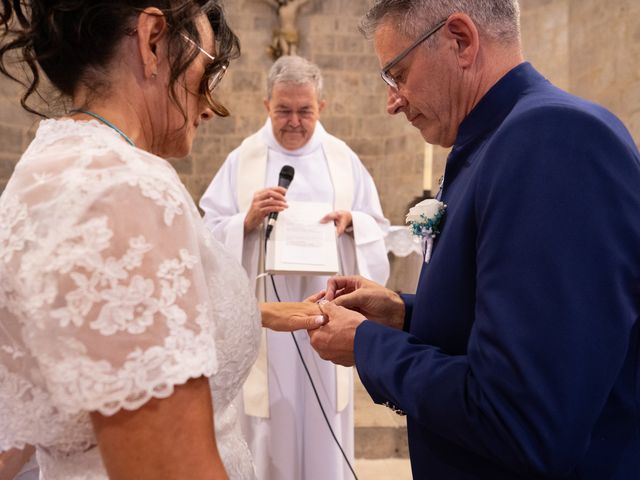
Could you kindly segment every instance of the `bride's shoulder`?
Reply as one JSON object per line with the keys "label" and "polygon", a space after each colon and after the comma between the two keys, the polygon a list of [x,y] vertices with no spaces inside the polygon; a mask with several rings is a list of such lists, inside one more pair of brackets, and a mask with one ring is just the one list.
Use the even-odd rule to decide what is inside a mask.
{"label": "bride's shoulder", "polygon": [[161,217],[164,224],[171,228],[178,217],[190,221],[199,215],[191,197],[182,183],[177,173],[170,163],[159,157],[130,145],[105,127],[95,122],[78,122],[71,120],[44,120],[41,124],[32,143],[16,166],[5,196],[28,209],[32,222],[43,222],[57,232],[57,224],[66,225],[70,222],[84,220],[87,216],[104,215],[111,217]]}
{"label": "bride's shoulder", "polygon": [[39,180],[60,181],[67,185],[82,185],[81,190],[107,189],[124,184],[138,187],[144,192],[158,196],[162,192],[173,192],[173,196],[180,196],[182,192],[182,184],[172,165],[162,158],[126,143],[118,134],[108,127],[96,121],[77,121],[70,119],[48,119],[42,121],[37,129],[35,137],[18,164],[17,173]]}
{"label": "bride's shoulder", "polygon": [[22,158],[28,158],[46,153],[47,157],[54,158],[62,157],[71,160],[75,160],[84,166],[89,165],[95,166],[128,163],[163,163],[162,159],[127,143],[118,132],[96,120],[79,121],[68,118],[48,119],[41,121],[35,133],[33,140],[24,154]]}

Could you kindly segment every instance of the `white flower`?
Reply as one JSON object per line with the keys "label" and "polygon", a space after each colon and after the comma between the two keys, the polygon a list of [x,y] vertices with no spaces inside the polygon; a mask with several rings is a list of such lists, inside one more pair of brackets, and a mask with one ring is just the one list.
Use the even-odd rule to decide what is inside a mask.
{"label": "white flower", "polygon": [[420,202],[410,209],[406,217],[406,223],[423,223],[428,219],[436,216],[441,211],[445,209],[445,204],[435,199],[427,199]]}
{"label": "white flower", "polygon": [[445,212],[446,204],[435,199],[426,199],[412,207],[409,211],[406,217],[406,223],[410,223],[413,235],[422,240],[425,263],[429,263],[433,247],[434,240],[439,231],[439,224]]}

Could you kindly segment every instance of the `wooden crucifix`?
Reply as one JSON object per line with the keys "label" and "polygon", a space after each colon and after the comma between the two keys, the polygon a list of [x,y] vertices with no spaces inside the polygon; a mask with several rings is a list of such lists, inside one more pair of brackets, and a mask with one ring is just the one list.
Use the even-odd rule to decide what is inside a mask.
{"label": "wooden crucifix", "polygon": [[297,55],[297,47],[299,40],[299,35],[296,24],[296,20],[299,9],[310,0],[262,0],[275,9],[278,15],[279,23],[279,28],[274,30],[271,44],[268,50],[274,60],[283,55]]}

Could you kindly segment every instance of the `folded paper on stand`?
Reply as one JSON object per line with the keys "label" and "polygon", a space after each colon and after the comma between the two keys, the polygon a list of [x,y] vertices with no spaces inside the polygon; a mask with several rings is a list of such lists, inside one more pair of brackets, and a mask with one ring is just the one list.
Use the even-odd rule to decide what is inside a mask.
{"label": "folded paper on stand", "polygon": [[339,270],[335,225],[331,222],[324,224],[319,223],[320,219],[333,210],[331,204],[316,202],[296,202],[290,201],[286,210],[279,213],[278,219],[271,236],[267,243],[265,272],[278,274],[335,275]]}

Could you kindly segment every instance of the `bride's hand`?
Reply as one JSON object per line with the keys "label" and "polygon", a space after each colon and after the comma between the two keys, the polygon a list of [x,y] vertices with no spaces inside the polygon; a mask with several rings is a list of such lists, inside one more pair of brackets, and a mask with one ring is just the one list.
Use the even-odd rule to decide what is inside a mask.
{"label": "bride's hand", "polygon": [[319,294],[307,298],[304,302],[272,302],[260,304],[260,308],[262,317],[262,325],[267,328],[277,331],[291,331],[304,329],[309,330],[316,329],[324,324],[325,320],[319,307],[312,299]]}
{"label": "bride's hand", "polygon": [[19,449],[15,448],[1,452],[0,453],[0,480],[9,480],[14,478],[18,474],[25,464],[29,461],[35,450],[33,446],[28,445],[23,449]]}

